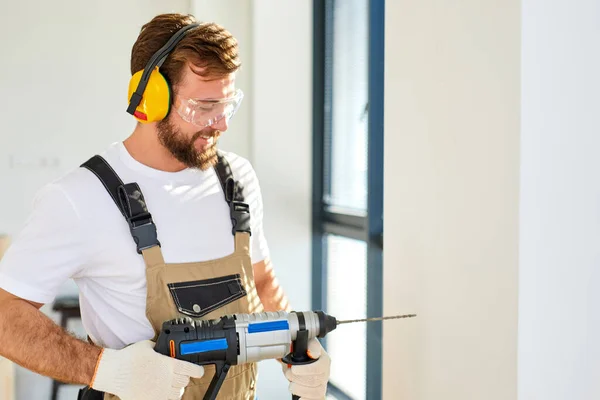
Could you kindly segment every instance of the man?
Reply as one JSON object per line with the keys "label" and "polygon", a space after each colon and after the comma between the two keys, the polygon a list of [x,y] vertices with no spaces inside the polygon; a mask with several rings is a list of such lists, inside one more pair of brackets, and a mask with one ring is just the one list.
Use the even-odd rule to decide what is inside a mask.
{"label": "man", "polygon": [[[258,180],[249,162],[231,153],[216,152],[216,144],[244,96],[235,87],[235,73],[240,66],[236,40],[225,29],[214,23],[196,24],[192,16],[165,13],[143,26],[131,54],[130,112],[139,122],[125,142],[114,144],[101,154],[42,189],[35,200],[35,207],[22,232],[17,236],[0,264],[0,354],[33,371],[65,382],[88,385],[80,397],[131,400],[202,399],[212,377],[202,367],[158,354],[152,348],[163,321],[179,317],[214,318],[229,313],[284,310],[290,308],[269,262],[269,252],[262,228],[262,202]],[[61,284],[71,277],[79,286],[83,324],[89,336],[89,343],[70,336],[38,310],[43,304],[52,302]],[[282,366],[292,393],[304,399],[324,399],[331,361],[316,339],[309,343],[309,355],[319,360],[307,366]],[[219,399],[251,399],[255,398],[256,364],[233,366],[219,394]]]}

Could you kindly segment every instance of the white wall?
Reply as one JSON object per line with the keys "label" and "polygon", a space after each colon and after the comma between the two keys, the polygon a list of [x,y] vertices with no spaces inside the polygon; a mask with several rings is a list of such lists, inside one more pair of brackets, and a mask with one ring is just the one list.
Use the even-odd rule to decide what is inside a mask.
{"label": "white wall", "polygon": [[597,308],[600,303],[600,86],[600,2],[592,0],[562,1],[530,0],[523,3],[521,160],[521,198],[519,294],[519,400],[590,400],[600,398],[600,313]]}
{"label": "white wall", "polygon": [[384,313],[417,312],[417,319],[384,324],[384,399],[428,400],[504,400],[515,399],[517,392],[517,287],[518,247],[520,4],[519,0],[463,0],[459,2],[444,2],[429,0],[390,0],[386,3],[385,126]]}
{"label": "white wall", "polygon": [[254,2],[253,93],[253,163],[260,181],[264,199],[265,219],[265,229],[278,273],[295,310],[310,309],[311,228],[312,172],[312,2],[297,2],[293,8],[288,3],[275,0],[258,0]]}
{"label": "white wall", "polygon": [[[189,0],[168,1],[152,0],[85,2],[73,0],[43,1],[3,2],[0,11],[0,40],[2,51],[0,66],[0,193],[0,232],[13,235],[19,231],[29,211],[33,195],[39,187],[70,169],[78,165],[110,143],[127,137],[135,125],[126,111],[127,87],[130,76],[129,63],[131,48],[142,25],[157,14],[172,11],[189,13]],[[49,398],[50,380],[19,368],[17,375],[17,400]],[[76,397],[75,388],[61,390],[63,399]],[[76,287],[70,282],[64,286],[63,293],[76,293]],[[83,332],[79,324],[70,328],[82,336]],[[45,307],[44,311],[52,317],[57,317]]]}

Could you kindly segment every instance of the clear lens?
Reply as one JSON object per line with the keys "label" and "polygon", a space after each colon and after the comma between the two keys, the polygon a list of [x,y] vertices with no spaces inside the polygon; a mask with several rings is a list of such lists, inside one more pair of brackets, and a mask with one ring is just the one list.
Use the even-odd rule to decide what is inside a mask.
{"label": "clear lens", "polygon": [[207,127],[215,124],[223,119],[230,120],[238,109],[243,97],[243,93],[239,88],[232,97],[226,99],[216,100],[202,100],[186,99],[179,97],[176,98],[175,109],[184,121],[191,123],[201,128]]}

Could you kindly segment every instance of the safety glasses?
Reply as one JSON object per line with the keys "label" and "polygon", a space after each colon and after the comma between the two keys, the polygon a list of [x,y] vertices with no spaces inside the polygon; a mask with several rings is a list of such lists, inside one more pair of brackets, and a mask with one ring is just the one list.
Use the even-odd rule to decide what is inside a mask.
{"label": "safety glasses", "polygon": [[198,127],[203,128],[213,125],[224,119],[228,122],[236,112],[244,96],[241,89],[237,89],[233,96],[227,98],[215,100],[207,100],[187,99],[180,96],[176,96],[174,107],[177,112],[184,121],[191,123]]}

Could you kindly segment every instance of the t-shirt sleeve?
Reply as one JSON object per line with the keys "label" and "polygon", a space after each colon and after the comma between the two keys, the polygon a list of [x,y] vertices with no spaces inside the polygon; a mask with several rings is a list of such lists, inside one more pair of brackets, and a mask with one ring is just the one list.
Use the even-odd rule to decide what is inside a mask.
{"label": "t-shirt sleeve", "polygon": [[253,264],[269,258],[269,249],[265,235],[263,225],[263,200],[258,179],[254,170],[248,161],[246,169],[248,172],[244,175],[246,181],[244,185],[244,196],[250,207],[251,215],[251,259]]}
{"label": "t-shirt sleeve", "polygon": [[82,269],[83,239],[79,217],[69,197],[58,184],[49,184],[38,192],[34,201],[33,209],[20,233],[12,239],[11,244],[0,262],[0,288],[26,300],[46,304],[53,301],[63,283],[75,275]]}

